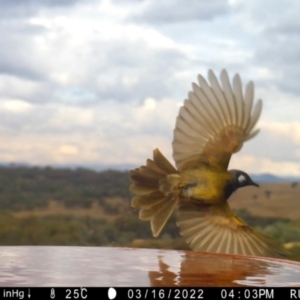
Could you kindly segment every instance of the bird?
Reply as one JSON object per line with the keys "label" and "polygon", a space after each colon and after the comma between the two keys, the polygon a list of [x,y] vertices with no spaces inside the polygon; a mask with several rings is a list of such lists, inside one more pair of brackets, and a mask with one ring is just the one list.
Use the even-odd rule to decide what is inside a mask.
{"label": "bird", "polygon": [[259,187],[246,172],[236,169],[227,169],[232,155],[240,151],[244,143],[257,135],[260,130],[255,128],[262,112],[262,102],[260,98],[254,105],[254,81],[248,81],[244,91],[239,73],[235,74],[231,84],[227,71],[222,69],[219,81],[214,72],[209,69],[207,81],[202,75],[198,74],[198,84],[192,82],[192,88],[180,109],[176,120],[172,143],[174,167],[158,148],[154,149],[152,159],[147,159],[146,164],[129,172],[131,181],[130,190],[134,195],[131,200],[131,206],[139,210],[139,220],[150,221],[151,230],[154,237],[158,237],[172,214],[176,212],[176,223],[180,234],[193,251],[272,257],[286,257],[287,251],[272,238],[249,226],[233,212],[228,203],[231,195],[240,188],[248,186]]}

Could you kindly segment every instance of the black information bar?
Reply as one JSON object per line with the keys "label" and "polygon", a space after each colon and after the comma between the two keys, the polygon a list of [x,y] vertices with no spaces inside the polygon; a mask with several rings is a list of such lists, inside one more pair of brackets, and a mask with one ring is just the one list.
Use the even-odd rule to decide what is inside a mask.
{"label": "black information bar", "polygon": [[238,300],[251,299],[300,299],[300,285],[299,288],[282,287],[268,288],[253,287],[241,288],[191,288],[145,288],[131,287],[127,288],[111,287],[101,287],[97,288],[93,287],[43,287],[45,288],[33,287],[24,288],[10,287],[0,288],[0,299],[46,299],[87,299],[115,300],[134,299],[156,300],[175,299],[182,300],[191,299],[211,299],[215,300],[222,299]]}

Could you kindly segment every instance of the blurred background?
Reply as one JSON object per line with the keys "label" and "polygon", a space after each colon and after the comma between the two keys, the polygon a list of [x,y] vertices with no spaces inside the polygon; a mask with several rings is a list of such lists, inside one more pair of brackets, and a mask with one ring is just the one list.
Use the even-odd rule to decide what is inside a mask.
{"label": "blurred background", "polygon": [[262,131],[256,138],[246,143],[241,151],[232,158],[230,168],[239,168],[252,175],[254,180],[262,183],[260,189],[248,187],[234,194],[229,201],[232,207],[249,224],[272,236],[292,250],[294,260],[300,260],[300,96],[300,2],[295,0],[286,1],[280,0],[251,1],[233,0],[189,0],[63,0],[0,0],[0,229],[0,245],[60,245],[149,247],[175,249],[188,249],[179,236],[174,220],[170,222],[159,239],[152,238],[148,222],[139,221],[136,212],[130,206],[130,199],[128,170],[141,165],[152,156],[153,149],[157,147],[172,161],[172,135],[178,110],[199,73],[206,77],[209,68],[219,76],[221,69],[226,68],[231,79],[237,71],[245,84],[252,79],[256,85],[255,99],[263,99],[264,108],[258,126]]}

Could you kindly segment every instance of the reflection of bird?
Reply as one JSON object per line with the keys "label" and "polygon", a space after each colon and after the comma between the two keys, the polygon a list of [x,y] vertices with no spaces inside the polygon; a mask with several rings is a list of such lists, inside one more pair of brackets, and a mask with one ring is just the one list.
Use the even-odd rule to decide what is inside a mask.
{"label": "reflection of bird", "polygon": [[253,108],[254,86],[252,82],[248,83],[243,97],[241,80],[237,73],[234,78],[231,86],[227,73],[224,69],[221,73],[221,86],[213,73],[209,71],[209,85],[201,75],[198,76],[199,86],[193,83],[193,90],[188,96],[180,110],[176,122],[173,143],[173,155],[178,171],[173,167],[158,149],[154,149],[153,160],[148,159],[146,165],[130,171],[132,184],[130,190],[137,195],[132,199],[132,206],[140,209],[139,215],[140,219],[150,221],[153,236],[158,236],[174,210],[177,209],[177,224],[181,234],[193,250],[264,256],[282,256],[285,251],[268,237],[247,226],[239,217],[235,216],[228,205],[227,200],[234,191],[241,187],[252,185],[257,186],[245,172],[238,170],[227,170],[232,154],[240,150],[244,142],[254,137],[260,131],[253,129],[259,118],[263,106],[260,99]]}
{"label": "reflection of bird", "polygon": [[[276,285],[276,281],[280,276],[280,264],[273,260],[255,259],[251,259],[242,256],[220,255],[209,253],[200,255],[196,252],[186,251],[182,251],[178,252],[178,258],[173,261],[177,263],[175,268],[165,262],[164,258],[175,254],[170,251],[165,250],[157,257],[158,261],[158,268],[148,272],[151,287],[160,287],[164,286],[171,287],[193,287],[197,286],[206,287],[253,286],[272,286]],[[288,284],[286,279],[281,278],[281,284],[286,286]],[[178,262],[180,262],[180,267],[178,271],[175,269],[178,269]],[[276,275],[273,280],[272,282],[272,275]]]}

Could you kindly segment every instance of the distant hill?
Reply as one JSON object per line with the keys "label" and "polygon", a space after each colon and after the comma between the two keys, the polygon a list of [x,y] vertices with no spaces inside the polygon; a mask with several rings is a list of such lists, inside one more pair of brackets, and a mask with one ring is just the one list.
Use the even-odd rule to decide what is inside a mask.
{"label": "distant hill", "polygon": [[15,168],[20,167],[29,168],[36,167],[41,168],[50,167],[53,169],[69,169],[73,170],[80,169],[85,169],[94,171],[98,172],[110,170],[121,171],[125,171],[133,169],[139,166],[132,164],[91,164],[93,163],[87,164],[80,164],[82,165],[76,164],[62,164],[40,165],[31,165],[33,164],[18,162],[20,163],[1,163],[0,161],[0,167],[8,167]]}
{"label": "distant hill", "polygon": [[[112,170],[124,172],[138,167],[137,165],[131,164],[94,164],[90,163],[90,164],[79,165],[75,164],[64,164],[58,165],[60,164],[51,165],[51,168],[56,169],[69,169],[73,170],[80,169],[92,170],[93,171],[100,172],[108,170]],[[251,178],[255,181],[269,183],[300,182],[300,176],[291,176],[283,177],[275,175],[268,173],[264,173],[262,174],[250,174]],[[0,167],[22,167],[26,168],[38,167],[42,168],[47,166],[41,166],[31,165],[27,163],[0,163]]]}
{"label": "distant hill", "polygon": [[75,169],[80,168],[91,169],[91,170],[99,172],[109,170],[123,171],[127,171],[138,167],[137,165],[129,164],[91,164],[77,165],[73,164],[71,165],[54,165],[53,168],[68,168]]}
{"label": "distant hill", "polygon": [[300,182],[300,177],[295,177],[291,176],[287,177],[281,177],[274,175],[266,173],[264,174],[251,174],[251,178],[255,181],[260,182],[273,182],[271,183],[288,182]]}

